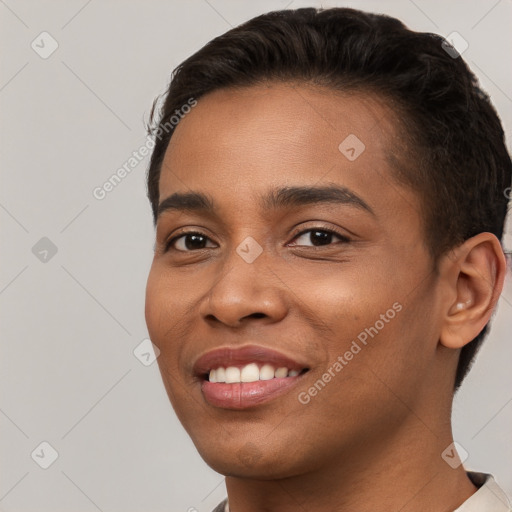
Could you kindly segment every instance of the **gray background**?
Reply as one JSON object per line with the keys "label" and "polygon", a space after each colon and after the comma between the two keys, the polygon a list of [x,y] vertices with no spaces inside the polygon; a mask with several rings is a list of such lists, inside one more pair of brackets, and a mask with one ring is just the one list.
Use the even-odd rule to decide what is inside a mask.
{"label": "gray background", "polygon": [[[434,31],[445,36],[457,30],[470,45],[463,55],[493,99],[510,139],[512,124],[511,1],[428,1],[424,0],[336,2],[203,0],[181,1],[60,0],[49,1],[0,0],[2,58],[0,80],[2,185],[0,195],[1,246],[0,295],[2,335],[0,423],[1,435],[0,512],[125,511],[210,511],[225,495],[224,478],[207,467],[173,414],[155,363],[146,367],[132,352],[147,336],[143,312],[145,283],[152,256],[153,231],[144,180],[147,157],[102,201],[93,198],[92,189],[103,184],[146,141],[144,126],[153,98],[164,90],[172,69],[209,40],[259,13],[288,7],[345,5],[398,16],[415,30]],[[454,409],[455,438],[469,453],[467,468],[493,473],[508,493],[512,495],[512,445],[510,437],[512,415],[511,344],[512,285],[509,272],[491,334],[461,392],[456,397]],[[31,48],[32,41],[47,52],[52,42],[40,32],[46,31],[59,43],[56,51],[45,60]],[[52,456],[44,440],[58,452],[58,458],[47,470],[39,467]],[[504,245],[512,249],[510,228]]]}

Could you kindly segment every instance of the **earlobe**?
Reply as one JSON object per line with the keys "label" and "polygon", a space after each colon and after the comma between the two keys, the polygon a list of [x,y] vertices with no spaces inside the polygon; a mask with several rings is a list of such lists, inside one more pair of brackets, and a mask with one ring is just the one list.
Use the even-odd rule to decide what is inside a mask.
{"label": "earlobe", "polygon": [[449,290],[447,296],[451,297],[446,306],[440,337],[440,343],[447,348],[459,349],[474,339],[483,329],[490,319],[503,287],[506,269],[506,259],[498,239],[492,233],[481,233],[467,240],[446,258],[444,264],[443,277],[445,285]]}

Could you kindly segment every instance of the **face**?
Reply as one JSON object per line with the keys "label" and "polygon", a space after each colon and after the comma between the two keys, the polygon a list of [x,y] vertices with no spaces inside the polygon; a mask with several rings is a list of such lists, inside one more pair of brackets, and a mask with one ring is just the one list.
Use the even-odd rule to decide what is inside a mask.
{"label": "face", "polygon": [[[166,153],[160,180],[160,213],[157,224],[155,254],[147,285],[146,318],[151,339],[160,351],[158,363],[166,390],[178,417],[205,461],[219,473],[265,479],[296,475],[341,460],[353,460],[360,450],[377,450],[413,421],[411,411],[428,413],[432,390],[440,383],[435,371],[439,330],[436,311],[439,291],[424,237],[417,194],[395,183],[388,153],[401,150],[393,112],[382,100],[360,93],[342,95],[325,89],[289,84],[271,84],[234,90],[220,90],[206,96],[179,122]],[[208,382],[205,377],[209,368],[234,367],[225,373],[227,380],[241,380],[238,371],[250,363],[263,380],[255,382]],[[273,367],[294,367],[300,374],[268,376]],[[175,194],[204,194],[208,201],[179,200]],[[202,363],[198,358],[215,349],[227,349]],[[211,378],[222,380],[222,371]]]}

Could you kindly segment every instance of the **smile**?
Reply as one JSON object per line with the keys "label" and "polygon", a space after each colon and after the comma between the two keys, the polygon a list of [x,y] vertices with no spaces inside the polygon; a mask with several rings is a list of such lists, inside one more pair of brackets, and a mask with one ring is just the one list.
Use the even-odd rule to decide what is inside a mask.
{"label": "smile", "polygon": [[[208,375],[209,382],[214,383],[248,383],[258,381],[265,381],[278,378],[294,377],[302,373],[295,369],[291,370],[286,367],[280,367],[276,368],[272,365],[267,363],[260,367],[257,363],[253,362],[242,367],[232,366],[225,368],[221,366],[215,369],[211,369]],[[307,371],[307,369],[303,369],[302,372]]]}
{"label": "smile", "polygon": [[227,409],[243,409],[253,407],[267,402],[276,398],[292,388],[309,369],[305,364],[300,363],[281,353],[261,346],[250,345],[239,348],[226,347],[213,350],[198,358],[194,365],[194,373],[201,379],[201,391],[206,402],[216,407]]}

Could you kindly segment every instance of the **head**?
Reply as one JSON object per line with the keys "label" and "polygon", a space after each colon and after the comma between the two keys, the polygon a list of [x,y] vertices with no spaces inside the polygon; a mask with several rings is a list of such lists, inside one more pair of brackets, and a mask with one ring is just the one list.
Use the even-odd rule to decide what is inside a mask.
{"label": "head", "polygon": [[[511,162],[498,116],[462,58],[446,52],[440,35],[412,32],[396,19],[343,8],[322,10],[309,8],[263,14],[212,41],[176,68],[152,132],[157,136],[148,173],[148,193],[157,230],[155,256],[147,287],[146,317],[151,339],[160,349],[159,365],[170,398],[177,413],[204,458],[219,472],[230,472],[219,453],[231,445],[243,462],[260,458],[268,471],[273,460],[261,450],[264,445],[276,456],[293,448],[298,437],[306,443],[294,453],[311,467],[337,443],[339,449],[365,444],[385,416],[388,435],[407,422],[408,410],[438,401],[440,414],[448,414],[453,391],[459,387],[483,339],[503,284],[506,263],[500,245],[507,208],[506,190],[511,184]],[[273,347],[299,360],[307,369],[293,400],[268,402],[247,412],[219,409],[205,402],[192,367],[197,356],[221,345],[243,345],[247,342]],[[216,451],[208,446],[208,436],[225,433],[232,439]],[[293,419],[300,410],[303,419],[299,426]],[[294,456],[283,474],[293,472]],[[243,259],[243,251],[252,251],[255,257]]]}

